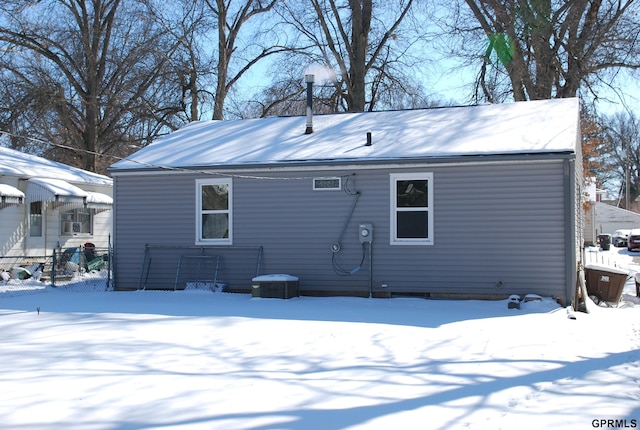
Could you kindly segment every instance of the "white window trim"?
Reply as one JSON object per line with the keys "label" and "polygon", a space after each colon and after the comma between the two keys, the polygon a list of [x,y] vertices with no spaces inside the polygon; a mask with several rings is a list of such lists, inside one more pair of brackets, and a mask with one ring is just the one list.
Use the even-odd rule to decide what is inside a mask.
{"label": "white window trim", "polygon": [[[417,172],[415,173],[391,173],[390,176],[390,232],[390,245],[434,245],[434,230],[433,183],[433,172]],[[397,190],[396,181],[401,180],[411,180],[409,179],[424,180],[428,181],[428,199],[427,203],[428,223],[428,227],[427,232],[428,238],[397,238],[397,220],[396,213],[397,209],[396,190]]]}
{"label": "white window trim", "polygon": [[[39,214],[33,214],[31,210],[31,203],[36,203],[35,201],[33,202],[27,203],[28,213],[28,236],[31,238],[40,238],[44,237],[44,230],[46,227],[46,206],[44,202],[40,201],[41,209]],[[38,215],[40,220],[40,235],[33,235],[32,232],[33,225],[32,224],[33,219],[33,215]]]}
{"label": "white window trim", "polygon": [[66,223],[78,223],[82,224],[82,222],[76,221],[66,221],[62,220],[63,214],[67,212],[73,212],[75,216],[75,213],[81,208],[74,208],[66,210],[59,209],[60,227],[60,237],[92,237],[94,234],[94,223],[95,213],[93,209],[88,209],[89,220],[88,222],[89,232],[75,233],[72,231],[65,232],[65,227],[64,229]]}
{"label": "white window trim", "polygon": [[[316,191],[338,191],[342,190],[342,182],[341,177],[315,177],[317,178],[313,178],[313,190]],[[329,188],[317,187],[316,184],[317,181],[321,181],[324,180],[337,180],[338,182],[338,186]]]}
{"label": "white window trim", "polygon": [[[196,215],[195,213],[196,223],[195,241],[196,245],[233,245],[233,183],[231,178],[217,178],[215,179],[196,179]],[[216,211],[219,213],[228,213],[228,221],[229,237],[227,238],[215,239],[202,239],[202,186],[215,185],[220,185],[224,184],[228,185],[228,209],[225,211]]]}

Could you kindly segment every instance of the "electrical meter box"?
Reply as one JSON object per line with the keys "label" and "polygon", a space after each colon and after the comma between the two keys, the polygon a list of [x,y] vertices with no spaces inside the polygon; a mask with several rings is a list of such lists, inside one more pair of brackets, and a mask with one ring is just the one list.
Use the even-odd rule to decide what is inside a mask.
{"label": "electrical meter box", "polygon": [[372,242],[373,234],[373,227],[371,223],[363,223],[359,225],[359,239],[360,243],[370,243]]}

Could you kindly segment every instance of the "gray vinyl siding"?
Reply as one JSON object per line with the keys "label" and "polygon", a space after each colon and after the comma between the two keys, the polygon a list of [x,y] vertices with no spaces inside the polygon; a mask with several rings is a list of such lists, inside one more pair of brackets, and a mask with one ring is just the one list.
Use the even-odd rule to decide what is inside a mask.
{"label": "gray vinyl siding", "polygon": [[381,272],[391,274],[386,280],[391,289],[414,292],[426,290],[432,293],[524,294],[533,292],[549,296],[557,296],[563,291],[565,282],[564,265],[564,198],[562,186],[563,172],[560,163],[492,166],[461,166],[434,170],[435,245],[431,247],[413,247],[378,249],[375,255]]}
{"label": "gray vinyl siding", "polygon": [[[387,169],[375,168],[313,172],[293,171],[264,173],[248,172],[233,175],[233,247],[262,247],[261,274],[286,273],[300,277],[300,289],[303,294],[326,293],[368,295],[371,272],[374,291],[380,292],[383,283],[392,294],[467,294],[492,295],[533,293],[561,298],[566,291],[565,248],[565,194],[563,183],[563,164],[561,160],[542,160],[538,162],[512,163],[476,163]],[[115,205],[116,289],[137,288],[146,244],[195,246],[195,180],[207,175],[182,173],[146,174],[139,175],[115,175]],[[390,245],[389,173],[433,172],[434,212],[434,245]],[[332,265],[331,244],[338,240],[355,198],[342,191],[313,191],[312,177],[342,176],[353,181],[352,189],[361,193],[341,241],[342,250],[336,256],[341,267],[349,271],[360,264],[362,249],[357,236],[359,223],[368,222],[374,225],[372,272],[367,254],[361,270],[350,276],[338,276]],[[251,278],[226,280],[233,287],[249,291]]]}
{"label": "gray vinyl siding", "polygon": [[187,176],[167,174],[169,175],[147,175],[122,177],[114,181],[114,246],[115,256],[114,279],[116,288],[125,289],[137,289],[145,254],[145,244],[186,244],[188,238],[194,238],[195,185],[193,179]]}

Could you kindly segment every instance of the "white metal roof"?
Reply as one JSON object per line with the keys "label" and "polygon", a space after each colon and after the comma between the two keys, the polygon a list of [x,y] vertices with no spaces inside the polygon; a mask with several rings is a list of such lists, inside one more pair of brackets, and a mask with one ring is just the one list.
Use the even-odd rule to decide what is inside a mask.
{"label": "white metal roof", "polygon": [[34,201],[78,202],[83,204],[88,196],[87,192],[79,188],[60,179],[42,178],[32,178],[27,181],[27,198],[29,202]]}
{"label": "white metal roof", "polygon": [[110,196],[103,193],[87,191],[87,196],[86,203],[88,208],[97,209],[110,209],[113,204],[113,198]]}
{"label": "white metal roof", "polygon": [[107,176],[98,174],[33,155],[25,153],[4,147],[0,147],[0,175],[12,176],[24,179],[39,177],[40,178],[54,178],[78,184],[112,185],[112,179]]}
{"label": "white metal roof", "polygon": [[21,204],[24,200],[25,196],[23,192],[16,188],[7,184],[0,184],[0,204]]}
{"label": "white metal roof", "polygon": [[24,193],[18,189],[12,186],[5,184],[0,184],[0,196],[5,197],[24,198]]}
{"label": "white metal roof", "polygon": [[85,205],[89,208],[100,209],[110,209],[113,203],[112,197],[103,193],[82,190],[78,187],[60,179],[44,178],[32,178],[27,181],[27,201],[48,201],[72,203]]}
{"label": "white metal roof", "polygon": [[[116,174],[120,170],[155,168],[185,168],[203,166],[245,166],[290,163],[392,160],[470,155],[529,154],[575,152],[579,128],[579,99],[572,98],[463,107],[318,115],[313,118],[313,134],[304,134],[307,117],[271,117],[258,119],[194,122],[158,140],[127,158],[114,164],[110,170]],[[368,131],[372,136],[372,145],[366,146]]]}

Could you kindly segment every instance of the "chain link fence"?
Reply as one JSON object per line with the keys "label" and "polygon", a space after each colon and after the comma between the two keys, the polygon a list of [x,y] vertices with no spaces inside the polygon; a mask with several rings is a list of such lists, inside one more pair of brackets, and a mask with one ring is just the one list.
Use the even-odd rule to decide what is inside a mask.
{"label": "chain link fence", "polygon": [[108,291],[112,289],[112,273],[111,266],[112,248],[96,248],[91,242],[79,247],[54,250],[51,255],[33,256],[0,256],[0,297],[12,297],[43,292],[49,287],[71,292],[85,292]]}
{"label": "chain link fence", "polygon": [[[146,245],[138,285],[138,290],[202,290],[216,292],[251,292],[251,279],[260,274],[262,255],[262,247],[203,247]],[[110,291],[114,290],[112,266],[113,248],[97,248],[89,243],[79,247],[55,250],[51,255],[0,257],[0,298],[45,292],[49,288],[70,292],[95,292]]]}

